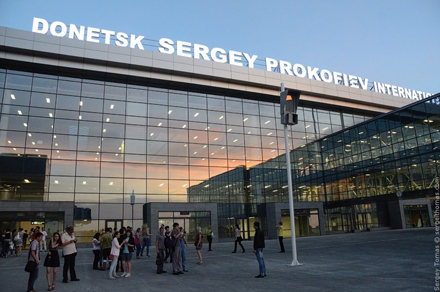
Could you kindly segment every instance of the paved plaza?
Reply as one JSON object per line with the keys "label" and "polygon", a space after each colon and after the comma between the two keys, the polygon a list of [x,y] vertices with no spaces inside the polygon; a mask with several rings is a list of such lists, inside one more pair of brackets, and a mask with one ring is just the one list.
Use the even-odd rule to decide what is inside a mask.
{"label": "paved plaza", "polygon": [[[92,270],[93,254],[91,248],[79,248],[76,269],[80,282],[62,283],[62,266],[59,270],[55,291],[63,292],[86,291],[178,291],[182,292],[193,291],[367,291],[433,291],[435,286],[435,270],[434,265],[435,255],[435,228],[424,228],[407,230],[393,230],[301,238],[297,238],[298,259],[302,266],[291,267],[287,265],[292,261],[291,240],[285,240],[286,253],[279,253],[278,240],[267,240],[264,252],[268,276],[261,279],[254,278],[258,273],[258,263],[252,251],[252,241],[243,242],[247,252],[232,254],[233,242],[215,243],[212,252],[208,252],[205,244],[203,252],[203,265],[197,265],[197,257],[194,245],[190,244],[187,253],[187,264],[189,272],[178,276],[172,275],[172,264],[164,264],[168,274],[156,275],[155,256],[133,260],[132,277],[108,280],[108,272]],[[26,291],[28,275],[24,270],[26,256],[0,259],[0,292]],[[45,268],[40,268],[39,277],[34,288],[39,291],[47,291]],[[42,253],[43,260],[47,254]]]}

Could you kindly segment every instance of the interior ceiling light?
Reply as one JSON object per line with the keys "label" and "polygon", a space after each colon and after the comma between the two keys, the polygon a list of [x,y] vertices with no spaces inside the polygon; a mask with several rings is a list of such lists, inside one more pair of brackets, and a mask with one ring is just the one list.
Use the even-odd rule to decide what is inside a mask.
{"label": "interior ceiling light", "polygon": [[18,110],[18,114],[21,115],[22,115],[22,111],[20,110]]}
{"label": "interior ceiling light", "polygon": [[15,100],[16,99],[14,94],[12,94],[10,95],[11,99]]}
{"label": "interior ceiling light", "polygon": [[50,98],[46,98],[46,102],[49,103],[50,103]]}
{"label": "interior ceiling light", "polygon": [[110,107],[110,109],[113,109],[114,108],[114,104],[111,104]]}
{"label": "interior ceiling light", "polygon": [[242,121],[244,122],[248,120],[248,118],[246,118]]}
{"label": "interior ceiling light", "polygon": [[172,112],[172,110],[169,110],[168,113],[169,116]]}
{"label": "interior ceiling light", "polygon": [[196,117],[200,114],[198,112],[194,114],[194,117]]}

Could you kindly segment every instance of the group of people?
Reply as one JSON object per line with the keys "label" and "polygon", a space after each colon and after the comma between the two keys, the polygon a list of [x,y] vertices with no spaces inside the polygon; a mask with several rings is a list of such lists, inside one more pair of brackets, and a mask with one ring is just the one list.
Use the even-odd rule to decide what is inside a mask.
{"label": "group of people", "polygon": [[[130,277],[132,268],[131,263],[135,249],[137,259],[143,256],[143,252],[146,247],[146,255],[150,257],[149,250],[151,241],[148,227],[145,224],[142,229],[138,228],[134,233],[131,227],[124,227],[119,230],[106,229],[104,234],[96,233],[92,241],[93,251],[95,255],[93,265],[93,269],[98,270],[108,270],[108,279],[113,280],[123,277]],[[169,226],[161,226],[155,240],[156,256],[157,274],[167,273],[164,268],[164,263],[172,262],[173,271],[173,275],[179,275],[188,272],[186,260],[186,250],[188,247],[186,232],[178,223],[174,223],[171,231]],[[198,226],[194,244],[199,258],[198,265],[203,264],[201,251],[203,246],[202,241],[203,235],[200,227]],[[98,267],[99,262],[102,262],[101,267]],[[122,274],[116,274],[121,270]]]}
{"label": "group of people", "polygon": [[15,256],[21,256],[22,249],[25,249],[28,241],[31,242],[35,239],[35,235],[39,232],[43,233],[43,238],[41,242],[40,251],[47,251],[46,246],[46,238],[48,234],[43,226],[41,232],[39,226],[35,227],[37,228],[32,228],[29,234],[27,230],[23,230],[23,228],[15,229],[11,232],[10,229],[5,229],[0,238],[2,251],[1,251],[0,256],[6,258],[8,255],[13,256],[15,252]]}
{"label": "group of people", "polygon": [[[75,260],[77,253],[76,244],[77,240],[73,233],[74,230],[72,226],[67,226],[64,233],[61,235],[57,232],[54,233],[51,238],[48,245],[48,251],[43,263],[46,268],[46,277],[48,285],[48,291],[54,290],[57,276],[57,268],[60,267],[60,261],[58,249],[62,248],[64,260],[63,273],[63,283],[68,283],[68,272],[70,272],[70,281],[80,281],[76,274],[75,267]],[[34,262],[33,269],[29,271],[28,287],[26,291],[34,291],[34,285],[38,277],[39,267],[41,261],[40,252],[43,246],[47,247],[43,242],[44,234],[36,229],[32,238],[33,238],[30,244],[27,261],[30,262]]]}
{"label": "group of people", "polygon": [[[136,259],[141,257],[146,247],[146,254],[149,258],[150,238],[149,228],[145,224],[142,228],[138,228],[134,233],[131,227],[123,227],[118,231],[108,227],[103,234],[96,233],[92,240],[92,246],[94,255],[93,270],[108,270],[108,278],[112,280],[122,277],[130,277],[132,270],[131,259],[136,248]],[[49,291],[55,290],[57,274],[57,269],[60,265],[60,258],[58,250],[62,249],[64,259],[63,274],[63,283],[68,283],[68,273],[70,273],[70,281],[79,281],[75,269],[75,261],[77,253],[76,244],[77,240],[73,232],[73,226],[67,226],[62,236],[57,231],[53,234],[47,246],[47,254],[43,264],[46,268],[46,277]],[[155,240],[157,274],[166,273],[163,263],[168,263],[168,257],[172,263],[173,275],[180,275],[188,272],[186,258],[186,251],[188,244],[186,232],[178,223],[174,223],[171,231],[169,226],[161,226]],[[46,250],[46,246],[43,242],[45,235],[37,228],[31,231],[28,261],[33,261],[36,265],[29,275],[27,291],[34,291],[34,284],[38,277],[39,265],[41,261],[40,252]],[[265,248],[264,233],[260,228],[259,222],[255,222],[254,252],[259,264],[259,273],[255,278],[262,278],[267,276],[263,254],[263,249]],[[12,233],[8,229],[2,238],[2,243],[8,243],[16,237],[22,240],[16,246],[22,246],[26,240],[25,233],[21,228]],[[202,256],[203,238],[202,227],[197,227],[194,244],[198,257],[198,266],[203,264]],[[235,235],[235,247],[233,253],[236,253],[238,243],[244,254],[245,250],[241,242],[242,240],[240,229],[236,224]],[[212,251],[211,245],[213,236],[211,226],[209,226],[206,233],[209,244],[208,251]],[[282,242],[282,223],[278,224],[280,245],[284,253]],[[118,275],[120,269],[122,274]]]}

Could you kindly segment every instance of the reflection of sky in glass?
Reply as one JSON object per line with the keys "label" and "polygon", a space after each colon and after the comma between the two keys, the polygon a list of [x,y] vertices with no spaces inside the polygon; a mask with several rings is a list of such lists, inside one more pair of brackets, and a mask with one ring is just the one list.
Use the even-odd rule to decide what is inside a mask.
{"label": "reflection of sky in glass", "polygon": [[[241,166],[248,168],[278,156],[284,152],[283,132],[278,117],[278,105],[269,102],[242,100],[238,98],[144,87],[77,79],[23,75],[0,73],[0,80],[5,80],[1,108],[0,133],[0,153],[43,155],[49,156],[50,175],[48,186],[50,200],[72,200],[91,203],[122,203],[133,189],[138,196],[137,202],[186,201],[188,188],[223,173]],[[299,108],[299,124],[289,134],[291,147],[299,147],[317,138],[358,122],[362,117],[344,113]]]}

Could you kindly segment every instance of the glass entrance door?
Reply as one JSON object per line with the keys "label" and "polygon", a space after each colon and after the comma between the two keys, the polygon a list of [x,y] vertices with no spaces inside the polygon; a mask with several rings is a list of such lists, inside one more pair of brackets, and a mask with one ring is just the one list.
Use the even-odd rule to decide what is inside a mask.
{"label": "glass entrance door", "polygon": [[[236,219],[236,221],[240,228],[241,236],[243,240],[247,240],[251,238],[250,237],[249,223],[248,219]],[[236,228],[234,225],[233,229],[235,232],[235,228]],[[235,238],[235,233],[234,236],[233,234],[234,238]]]}
{"label": "glass entrance door", "polygon": [[105,221],[105,228],[109,228],[109,227],[113,229],[114,230],[118,230],[123,227],[122,220],[118,219],[113,220],[109,219]]}

